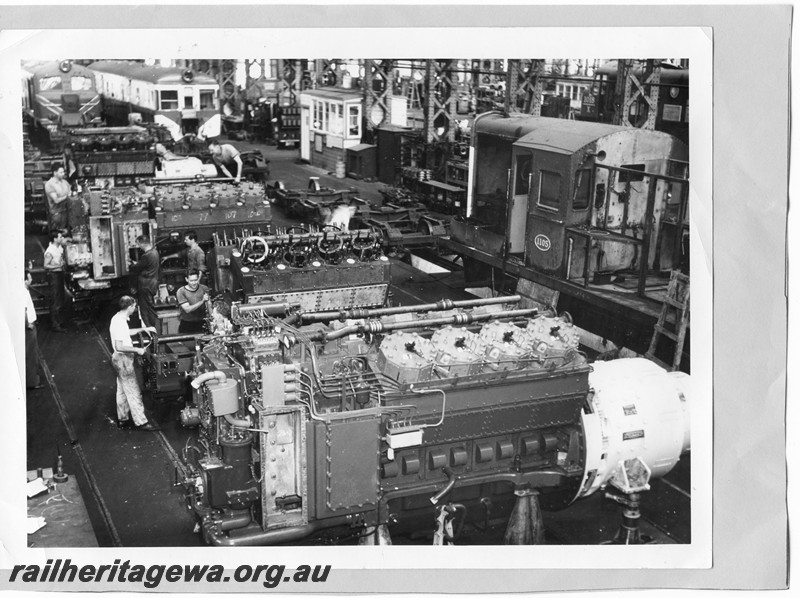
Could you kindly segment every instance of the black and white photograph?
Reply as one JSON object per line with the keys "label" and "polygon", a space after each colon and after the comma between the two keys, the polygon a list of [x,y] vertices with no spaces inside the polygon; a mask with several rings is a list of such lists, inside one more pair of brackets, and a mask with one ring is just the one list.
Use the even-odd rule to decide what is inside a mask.
{"label": "black and white photograph", "polygon": [[[717,206],[714,133],[715,47],[713,30],[697,24],[654,26],[451,26],[315,27],[288,17],[284,26],[232,27],[217,19],[204,29],[139,27],[2,31],[4,152],[14,159],[3,176],[13,261],[2,266],[19,321],[8,321],[16,357],[9,370],[20,396],[3,428],[14,462],[6,475],[14,476],[2,566],[11,590],[79,590],[87,582],[100,591],[348,592],[348,576],[364,580],[359,591],[427,591],[405,578],[412,569],[427,575],[541,573],[499,586],[437,581],[428,592],[495,592],[620,587],[694,587],[687,583],[649,585],[646,574],[703,575],[718,567],[716,516],[720,395],[717,391]],[[607,572],[599,586],[568,579],[573,569]],[[613,575],[635,569],[628,582]]]}

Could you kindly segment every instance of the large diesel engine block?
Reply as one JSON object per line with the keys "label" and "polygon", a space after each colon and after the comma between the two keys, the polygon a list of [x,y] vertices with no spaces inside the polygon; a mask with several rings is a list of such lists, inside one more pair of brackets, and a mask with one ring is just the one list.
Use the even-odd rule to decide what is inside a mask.
{"label": "large diesel engine block", "polygon": [[193,372],[194,401],[182,413],[183,424],[197,427],[197,438],[184,450],[184,484],[207,543],[218,545],[262,545],[299,541],[310,536],[360,534],[379,527],[387,537],[425,521],[432,522],[439,504],[456,504],[481,515],[485,504],[506,505],[506,517],[518,496],[535,496],[547,508],[563,507],[636,469],[648,479],[666,474],[688,448],[688,376],[668,373],[645,359],[626,359],[593,367],[579,350],[577,331],[567,318],[512,307],[518,296],[460,302],[444,301],[430,305],[296,314],[290,318],[276,319],[288,304],[237,305],[231,312],[235,332],[211,339],[198,354]]}

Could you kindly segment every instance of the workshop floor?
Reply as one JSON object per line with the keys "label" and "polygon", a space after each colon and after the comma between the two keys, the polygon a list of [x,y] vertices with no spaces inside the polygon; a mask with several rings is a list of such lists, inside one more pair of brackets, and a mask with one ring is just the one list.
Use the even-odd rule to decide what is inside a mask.
{"label": "workshop floor", "polygon": [[[39,339],[47,382],[43,389],[27,391],[27,469],[53,466],[60,450],[67,474],[76,476],[99,546],[195,546],[203,543],[195,530],[195,517],[185,506],[181,489],[174,487],[177,459],[190,433],[178,423],[183,401],[154,401],[145,395],[145,406],[149,416],[161,425],[161,431],[153,433],[117,429],[115,422],[115,376],[111,365],[107,327],[114,310],[109,306],[85,324],[68,323],[66,335],[50,332],[46,316],[42,317]],[[653,489],[643,497],[643,531],[659,542],[690,542],[689,459],[684,459],[666,479],[653,482]],[[620,520],[620,508],[599,493],[561,512],[544,515],[548,542],[563,544],[592,544],[612,538]],[[444,298],[463,299],[471,296],[453,276],[426,274],[405,263],[394,260],[392,298],[395,304],[430,302]],[[379,184],[348,179],[342,180],[307,165],[295,164],[299,152],[258,145],[270,161],[272,180],[283,180],[287,188],[306,188],[309,176],[319,176],[321,185],[335,188],[356,187],[364,200],[380,201]],[[26,236],[26,259],[41,259],[43,236]],[[488,544],[502,542],[502,529],[472,542]],[[274,209],[275,225],[293,223]]]}

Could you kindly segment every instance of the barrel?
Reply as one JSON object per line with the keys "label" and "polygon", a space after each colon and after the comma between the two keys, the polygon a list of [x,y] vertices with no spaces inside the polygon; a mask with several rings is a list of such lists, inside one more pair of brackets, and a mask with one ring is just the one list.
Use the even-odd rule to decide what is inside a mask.
{"label": "barrel", "polygon": [[345,166],[345,162],[341,160],[336,161],[335,174],[336,178],[341,179],[345,178],[346,171]]}

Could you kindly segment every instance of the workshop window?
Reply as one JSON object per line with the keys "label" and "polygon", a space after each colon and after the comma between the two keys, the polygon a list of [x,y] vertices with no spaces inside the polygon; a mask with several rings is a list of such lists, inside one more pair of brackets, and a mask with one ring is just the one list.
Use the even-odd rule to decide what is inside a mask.
{"label": "workshop window", "polygon": [[39,83],[39,87],[40,91],[44,91],[57,90],[61,89],[61,76],[52,76],[50,77],[44,77],[40,78]]}
{"label": "workshop window", "polygon": [[178,94],[177,90],[162,90],[159,92],[160,96],[159,110],[178,110]]}
{"label": "workshop window", "polygon": [[215,94],[214,90],[200,90],[199,97],[201,110],[208,109],[215,109]]}
{"label": "workshop window", "polygon": [[539,194],[538,205],[551,209],[559,209],[560,198],[561,175],[557,173],[548,171],[540,171],[539,188]]}
{"label": "workshop window", "polygon": [[348,137],[361,137],[361,105],[352,105],[348,107]]}
{"label": "workshop window", "polygon": [[323,102],[314,99],[313,104],[313,118],[312,129],[320,131],[324,129],[322,129],[323,121]]}
{"label": "workshop window", "polygon": [[591,170],[587,169],[579,169],[576,174],[575,191],[573,199],[573,210],[584,210],[589,206],[591,181]]}
{"label": "workshop window", "polygon": [[329,130],[332,135],[343,136],[342,106],[338,104],[331,104],[329,127]]}

